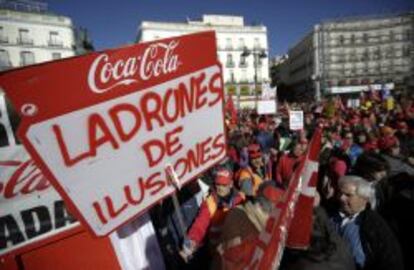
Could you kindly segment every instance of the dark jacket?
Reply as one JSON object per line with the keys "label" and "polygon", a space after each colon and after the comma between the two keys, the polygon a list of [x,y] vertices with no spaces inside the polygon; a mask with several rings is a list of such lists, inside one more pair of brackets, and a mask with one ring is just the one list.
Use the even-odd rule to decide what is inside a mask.
{"label": "dark jacket", "polygon": [[282,263],[281,270],[354,270],[355,267],[352,256],[347,245],[335,231],[331,225],[325,211],[321,206],[314,209],[314,220],[310,248],[305,251],[296,251],[289,249],[285,252]]}
{"label": "dark jacket", "polygon": [[367,208],[357,217],[357,221],[360,225],[360,234],[362,246],[366,256],[366,260],[364,270],[403,270],[404,268],[401,250],[397,240],[390,228],[379,214],[372,210]]}

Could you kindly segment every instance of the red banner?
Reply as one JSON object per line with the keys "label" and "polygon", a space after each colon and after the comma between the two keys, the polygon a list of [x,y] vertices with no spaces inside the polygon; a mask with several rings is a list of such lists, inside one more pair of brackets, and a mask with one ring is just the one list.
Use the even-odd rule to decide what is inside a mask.
{"label": "red banner", "polygon": [[316,130],[311,143],[310,143],[307,156],[301,176],[302,180],[301,189],[297,204],[295,209],[294,216],[291,223],[286,244],[287,247],[301,249],[305,249],[309,246],[311,233],[313,225],[313,205],[318,178],[319,156],[321,145],[322,130],[318,128]]}

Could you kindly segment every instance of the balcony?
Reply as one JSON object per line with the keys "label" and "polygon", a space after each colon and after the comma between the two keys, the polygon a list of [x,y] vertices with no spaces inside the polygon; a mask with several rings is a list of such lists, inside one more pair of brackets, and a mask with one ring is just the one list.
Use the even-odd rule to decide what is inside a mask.
{"label": "balcony", "polygon": [[17,43],[23,45],[33,45],[33,39],[32,39],[25,37],[21,37],[17,38]]}
{"label": "balcony", "polygon": [[8,43],[9,43],[9,40],[7,36],[0,36],[0,42],[1,44]]}
{"label": "balcony", "polygon": [[226,67],[229,68],[234,68],[235,66],[235,65],[234,61],[227,61],[226,63]]}
{"label": "balcony", "polygon": [[240,68],[247,68],[248,66],[247,62],[240,62],[239,65]]}
{"label": "balcony", "polygon": [[63,47],[63,42],[59,40],[48,40],[48,46],[53,47]]}
{"label": "balcony", "polygon": [[0,61],[0,71],[3,71],[9,69],[13,67],[10,61]]}
{"label": "balcony", "polygon": [[263,50],[264,48],[259,44],[254,44],[253,50]]}

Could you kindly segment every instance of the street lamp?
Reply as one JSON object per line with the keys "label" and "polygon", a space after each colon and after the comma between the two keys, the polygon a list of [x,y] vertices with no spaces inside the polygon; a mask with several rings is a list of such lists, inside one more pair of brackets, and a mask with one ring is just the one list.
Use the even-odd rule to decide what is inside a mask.
{"label": "street lamp", "polygon": [[241,56],[246,58],[247,57],[250,55],[253,55],[254,59],[254,75],[255,95],[255,106],[257,110],[258,104],[258,85],[257,70],[259,62],[259,59],[262,59],[267,57],[265,50],[258,50],[256,49],[250,50],[246,48],[245,47],[241,55]]}

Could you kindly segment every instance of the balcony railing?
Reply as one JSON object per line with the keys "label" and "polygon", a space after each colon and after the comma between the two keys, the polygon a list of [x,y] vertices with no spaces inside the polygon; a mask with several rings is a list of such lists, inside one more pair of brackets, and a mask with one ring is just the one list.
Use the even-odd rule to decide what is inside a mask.
{"label": "balcony railing", "polygon": [[229,61],[227,62],[226,63],[226,67],[230,68],[234,68],[235,66],[235,64],[232,60],[231,62]]}
{"label": "balcony railing", "polygon": [[0,71],[6,70],[11,68],[13,67],[10,61],[0,61]]}
{"label": "balcony railing", "polygon": [[23,37],[19,37],[18,39],[17,37],[17,42],[18,44],[27,45],[33,45],[33,39]]}
{"label": "balcony railing", "polygon": [[243,68],[247,68],[248,66],[247,62],[240,62],[239,65],[239,67]]}
{"label": "balcony railing", "polygon": [[49,40],[48,42],[48,46],[53,47],[63,47],[63,42],[59,40]]}
{"label": "balcony railing", "polygon": [[0,36],[0,43],[8,43],[9,41],[8,37],[6,36]]}

